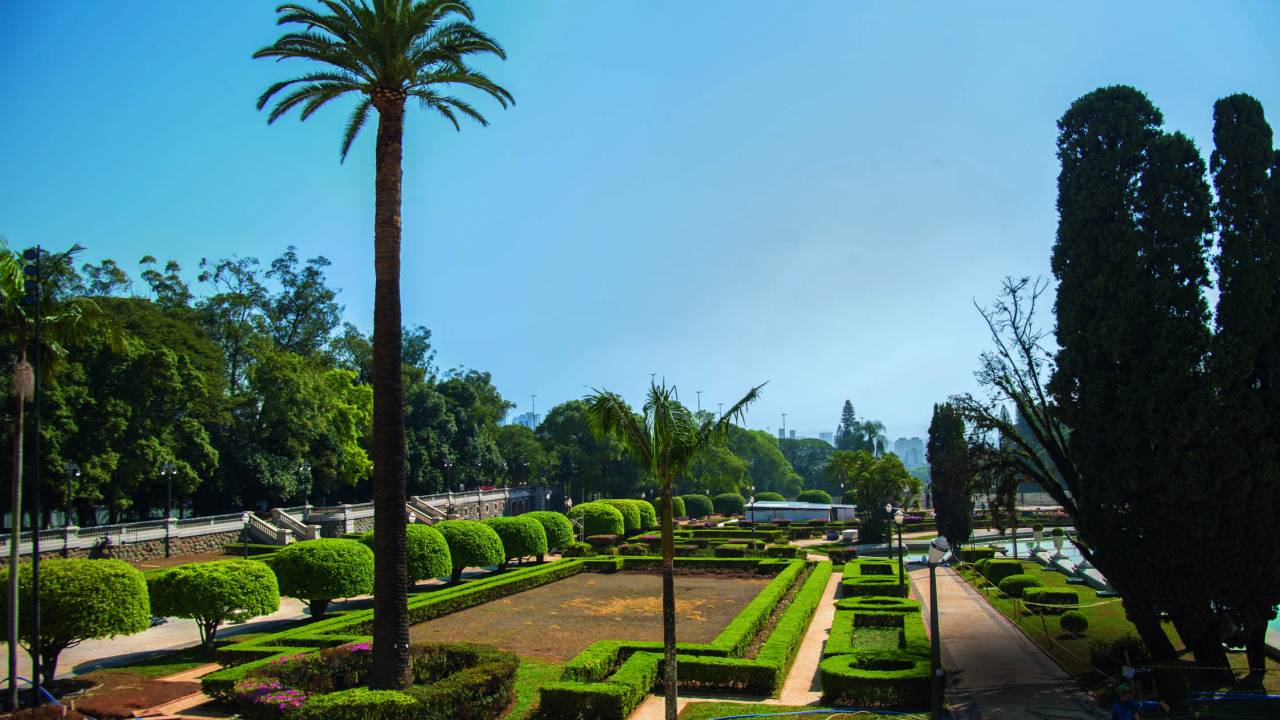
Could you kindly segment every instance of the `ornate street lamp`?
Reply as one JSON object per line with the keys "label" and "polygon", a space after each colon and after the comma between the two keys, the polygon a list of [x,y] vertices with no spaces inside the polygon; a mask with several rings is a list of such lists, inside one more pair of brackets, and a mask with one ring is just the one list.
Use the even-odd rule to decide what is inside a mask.
{"label": "ornate street lamp", "polygon": [[950,548],[945,537],[939,536],[930,542],[928,553],[928,562],[930,582],[931,648],[931,720],[942,720],[942,676],[943,672],[940,659],[940,644],[936,579],[936,568]]}
{"label": "ornate street lamp", "polygon": [[900,590],[900,596],[906,597],[905,584],[905,574],[904,551],[902,536],[902,528],[905,518],[901,507],[896,508],[891,504],[886,504],[885,509],[886,513],[891,514],[894,523],[897,529]]}
{"label": "ornate street lamp", "polygon": [[75,462],[69,461],[64,464],[64,468],[66,477],[66,489],[64,498],[66,505],[64,517],[64,528],[69,528],[71,524],[73,480],[81,476],[81,470]]}
{"label": "ornate street lamp", "polygon": [[161,467],[160,472],[160,476],[165,479],[167,488],[165,513],[164,517],[165,521],[165,558],[171,557],[171,531],[170,522],[172,511],[172,493],[173,479],[176,474],[176,468],[172,462],[166,462]]}

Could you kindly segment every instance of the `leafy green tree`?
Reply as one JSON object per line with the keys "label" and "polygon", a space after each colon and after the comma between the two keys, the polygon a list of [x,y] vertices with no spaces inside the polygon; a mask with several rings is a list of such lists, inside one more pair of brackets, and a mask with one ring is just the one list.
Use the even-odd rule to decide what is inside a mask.
{"label": "leafy green tree", "polygon": [[841,413],[841,417],[835,435],[835,449],[850,451],[861,449],[860,440],[861,436],[860,425],[857,419],[851,400],[846,399]]}
{"label": "leafy green tree", "polygon": [[[420,524],[410,524],[406,529],[408,552],[408,574],[410,585],[416,584],[417,581],[448,576],[452,570],[452,561],[447,541],[441,533],[433,527]],[[362,534],[359,540],[372,549],[375,545],[374,533],[370,531]]]}
{"label": "leafy green tree", "polygon": [[953,547],[958,547],[970,538],[973,503],[974,476],[971,468],[964,422],[951,404],[935,404],[929,428],[926,455],[929,462],[932,481],[932,497],[939,534],[944,535]]}
{"label": "leafy green tree", "polygon": [[1214,603],[1231,611],[1233,623],[1242,628],[1251,670],[1264,671],[1266,626],[1280,600],[1280,549],[1274,541],[1274,520],[1280,513],[1280,425],[1280,222],[1280,156],[1273,147],[1273,133],[1259,101],[1245,94],[1237,94],[1219,100],[1214,107],[1214,150],[1209,161],[1217,194],[1216,218],[1220,251],[1215,257],[1219,289],[1210,367],[1217,396],[1215,408],[1215,473],[1224,477],[1222,502],[1228,508],[1249,507],[1250,513],[1231,512],[1232,521],[1220,527],[1216,543],[1221,577],[1210,585],[1220,592]]}
{"label": "leafy green tree", "polygon": [[265,276],[279,284],[280,290],[264,302],[263,313],[267,331],[278,348],[301,355],[312,355],[324,347],[333,331],[338,326],[342,308],[336,301],[336,292],[325,284],[324,269],[332,263],[324,257],[310,258],[301,268],[295,247],[290,246],[285,253],[272,262],[271,268]]}
{"label": "leafy green tree", "polygon": [[548,466],[548,479],[554,484],[564,487],[575,503],[583,503],[591,498],[604,495],[623,496],[633,495],[640,480],[640,471],[635,461],[623,452],[621,444],[611,438],[597,438],[588,427],[585,403],[581,400],[571,400],[553,407],[535,431],[547,452]]}
{"label": "leafy green tree", "polygon": [[406,563],[403,509],[406,493],[400,289],[401,195],[405,103],[411,98],[458,126],[459,113],[485,125],[487,121],[472,105],[444,90],[454,85],[475,88],[494,98],[504,107],[513,102],[511,94],[465,62],[470,55],[506,55],[497,43],[472,25],[473,14],[466,1],[436,2],[338,0],[325,6],[328,13],[286,3],[278,8],[279,24],[300,25],[305,31],[288,33],[254,54],[254,58],[301,58],[321,63],[325,69],[273,84],[258,99],[259,110],[283,92],[269,116],[270,123],[297,107],[303,119],[338,97],[356,95],[359,99],[343,135],[340,155],[344,158],[373,109],[378,115],[375,180],[375,295],[373,356],[374,422],[373,441],[375,522],[379,541],[373,665],[369,685],[375,689],[402,689],[410,685]]}
{"label": "leafy green tree", "polygon": [[739,457],[723,444],[717,444],[709,447],[691,463],[687,478],[677,483],[678,488],[693,490],[706,490],[713,494],[734,493],[749,484],[748,462]]}
{"label": "leafy green tree", "polygon": [[491,527],[500,537],[504,551],[504,560],[498,568],[503,570],[511,560],[532,556],[543,557],[548,550],[548,538],[541,522],[526,515],[511,517],[497,517],[487,518],[483,522]]}
{"label": "leafy green tree", "polygon": [[146,255],[138,263],[143,268],[139,275],[150,289],[156,304],[165,309],[184,308],[189,306],[193,297],[187,284],[181,276],[181,267],[175,260],[169,260],[164,264],[163,272],[155,268],[158,262],[154,256]]}
{"label": "leafy green tree", "polygon": [[277,577],[280,594],[308,602],[313,619],[323,617],[330,602],[336,598],[346,598],[367,594],[374,590],[374,553],[358,541],[344,539],[317,539],[288,545],[276,552],[270,563]]}
{"label": "leafy green tree", "polygon": [[[85,640],[138,633],[150,627],[150,611],[146,583],[141,572],[120,560],[84,559],[51,559],[40,562],[41,644],[42,684],[50,685],[56,675],[58,658],[61,652]],[[30,651],[33,617],[30,604],[22,603],[20,607],[19,626],[19,641]],[[25,563],[19,566],[18,577],[20,598],[31,598],[32,566]],[[7,618],[9,612],[7,594],[0,598],[0,609]],[[0,581],[9,584],[9,569],[0,569]]]}
{"label": "leafy green tree", "polygon": [[700,418],[680,403],[674,387],[652,384],[641,414],[636,414],[621,397],[608,391],[596,391],[587,398],[587,415],[594,436],[612,438],[622,444],[647,476],[660,481],[663,597],[665,715],[668,720],[676,720],[677,667],[673,573],[674,544],[672,492],[675,481],[705,448],[722,439],[728,432],[733,420],[741,418],[747,406],[759,396],[760,387],[753,388],[716,421],[707,415]]}
{"label": "leafy green tree", "polygon": [[779,448],[782,454],[802,480],[804,488],[820,488],[832,492],[839,492],[839,488],[826,484],[825,470],[835,450],[830,444],[823,440],[813,438],[791,439],[779,439]]}
{"label": "leafy green tree", "polygon": [[[1203,374],[1210,343],[1208,306],[1201,292],[1209,278],[1205,255],[1210,219],[1210,195],[1203,161],[1189,138],[1161,130],[1162,115],[1141,92],[1127,86],[1101,88],[1078,99],[1059,120],[1059,228],[1051,262],[1057,284],[1057,362],[1049,388],[1071,433],[1068,440],[1080,478],[1078,529],[1100,553],[1130,556],[1115,572],[1097,563],[1124,598],[1145,639],[1158,643],[1157,657],[1167,657],[1172,649],[1160,642],[1139,593],[1169,612],[1180,636],[1201,664],[1224,668],[1226,658],[1205,583],[1191,578],[1213,579],[1213,570],[1191,560],[1218,539],[1216,500],[1223,497],[1222,478],[1208,466],[1206,445],[1211,428],[1209,383]],[[1189,506],[1200,510],[1188,521],[1184,512]]]}
{"label": "leafy green tree", "polygon": [[757,491],[776,491],[792,497],[802,489],[803,481],[780,451],[777,438],[768,432],[760,430],[747,430],[733,425],[727,432],[728,448],[748,463],[750,483]]}
{"label": "leafy green tree", "polygon": [[861,422],[862,448],[866,449],[874,455],[878,455],[883,453],[887,442],[887,438],[884,434],[884,424],[875,420],[868,419]]}
{"label": "leafy green tree", "polygon": [[225,259],[215,263],[203,257],[200,262],[199,282],[211,284],[214,293],[199,300],[196,305],[199,321],[209,334],[212,340],[221,347],[225,361],[226,384],[233,394],[238,392],[246,380],[255,338],[265,335],[266,329],[260,310],[268,301],[268,291],[259,279],[256,258]]}
{"label": "leafy green tree", "polygon": [[165,569],[147,578],[152,614],[162,617],[192,618],[196,621],[202,645],[212,650],[219,625],[228,622],[241,622],[277,611],[279,607],[279,594],[275,573],[260,561],[234,559],[204,563],[194,563]]}
{"label": "leafy green tree", "polygon": [[496,433],[496,444],[504,466],[507,485],[530,485],[537,478],[545,476],[547,469],[547,455],[533,430],[519,424],[512,424],[499,427]]}
{"label": "leafy green tree", "polygon": [[[546,511],[533,511],[523,515],[541,523],[550,549],[563,549],[575,540],[573,525],[566,516],[558,512]],[[543,557],[539,554],[538,561],[542,561]]]}
{"label": "leafy green tree", "polygon": [[436,384],[435,388],[443,397],[453,421],[453,433],[450,437],[451,456],[456,460],[452,475],[454,481],[472,487],[491,483],[505,472],[502,456],[496,440],[499,424],[513,405],[504,399],[492,383],[490,374],[485,371],[451,371],[446,379]]}
{"label": "leafy green tree", "polygon": [[841,500],[846,503],[856,504],[864,517],[860,532],[860,542],[881,542],[887,537],[889,517],[883,509],[886,504],[900,505],[909,495],[918,492],[919,482],[909,474],[897,456],[890,453],[875,457],[865,450],[853,451],[835,451],[827,468],[827,478],[829,484],[843,489]]}
{"label": "leafy green tree", "polygon": [[451,582],[455,584],[460,581],[463,570],[468,567],[482,567],[497,566],[504,563],[506,556],[501,538],[492,527],[481,522],[470,520],[446,520],[432,526],[443,535],[448,545],[452,564],[451,573]]}
{"label": "leafy green tree", "polygon": [[132,286],[132,281],[127,272],[111,259],[105,259],[98,264],[86,263],[81,266],[82,281],[76,284],[74,294],[96,298],[106,297],[130,293]]}

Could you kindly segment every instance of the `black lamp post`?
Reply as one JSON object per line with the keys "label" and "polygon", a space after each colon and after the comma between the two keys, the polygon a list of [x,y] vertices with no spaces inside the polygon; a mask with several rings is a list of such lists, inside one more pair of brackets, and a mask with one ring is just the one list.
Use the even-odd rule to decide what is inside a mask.
{"label": "black lamp post", "polygon": [[942,716],[943,695],[942,678],[943,673],[940,658],[940,644],[936,579],[936,568],[950,548],[945,537],[939,536],[929,543],[928,560],[930,581],[931,649],[931,720],[941,720]]}
{"label": "black lamp post", "polygon": [[64,528],[69,528],[71,524],[73,480],[80,477],[81,473],[79,466],[73,462],[69,461],[64,464],[64,468],[66,476],[66,487],[64,500],[66,504],[64,516]]}
{"label": "black lamp post", "polygon": [[162,466],[160,470],[161,477],[166,479],[167,487],[165,515],[165,558],[171,557],[171,533],[170,522],[172,511],[172,492],[173,480],[176,470],[174,464],[170,462],[166,462]]}
{"label": "black lamp post", "polygon": [[304,460],[299,463],[298,469],[299,477],[303,484],[304,496],[304,509],[303,516],[305,521],[306,512],[310,508],[309,497],[312,484],[311,467],[308,461]]}
{"label": "black lamp post", "polygon": [[890,514],[893,522],[897,529],[899,569],[899,584],[901,597],[906,597],[905,582],[905,573],[904,552],[902,536],[902,527],[904,520],[904,515],[901,507],[895,509],[892,504],[886,504],[885,508],[886,512]]}

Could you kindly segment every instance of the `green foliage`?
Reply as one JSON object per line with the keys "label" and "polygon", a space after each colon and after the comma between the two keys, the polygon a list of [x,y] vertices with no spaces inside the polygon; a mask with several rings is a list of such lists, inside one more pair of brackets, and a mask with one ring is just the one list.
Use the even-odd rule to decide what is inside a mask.
{"label": "green foliage", "polygon": [[658,516],[654,505],[648,501],[642,500],[631,500],[630,502],[638,509],[640,516],[640,530],[649,530],[658,529]]}
{"label": "green foliage", "polygon": [[834,451],[832,445],[823,440],[814,438],[785,438],[778,441],[780,452],[801,478],[804,487],[817,487],[826,489],[831,492],[838,492],[839,488],[826,485],[825,470]]}
{"label": "green foliage", "polygon": [[727,543],[715,546],[714,553],[716,557],[745,557],[746,553],[746,545],[742,544]]}
{"label": "green foliage", "polygon": [[755,493],[755,499],[757,502],[772,501],[782,502],[786,499],[782,494],[770,491]]}
{"label": "green foliage", "polygon": [[708,497],[704,495],[685,495],[681,497],[686,511],[686,516],[692,519],[697,519],[709,516],[714,512],[714,506],[712,500]]}
{"label": "green foliage", "polygon": [[571,542],[561,548],[561,555],[566,558],[579,557],[585,557],[590,554],[592,548],[590,544],[583,542]]}
{"label": "green foliage", "polygon": [[151,613],[163,617],[182,617],[196,620],[203,646],[212,648],[219,625],[228,622],[241,622],[275,612],[279,607],[279,594],[276,576],[265,564],[250,560],[225,560],[213,562],[189,564],[161,570],[148,578]]}
{"label": "green foliage", "polygon": [[998,581],[997,586],[1000,591],[1009,597],[1018,598],[1023,597],[1026,589],[1044,587],[1044,583],[1037,576],[1028,574],[1011,574]]}
{"label": "green foliage", "polygon": [[[418,581],[447,576],[451,573],[452,563],[449,547],[443,535],[434,527],[417,523],[406,525],[407,563],[407,576],[410,586]],[[360,535],[360,541],[372,550],[375,549],[373,530]]]}
{"label": "green foliage", "polygon": [[717,514],[725,516],[742,515],[745,507],[745,499],[742,495],[735,493],[724,493],[716,496],[713,500],[713,506]]}
{"label": "green foliage", "polygon": [[975,563],[975,565],[983,560],[991,560],[995,558],[996,551],[994,547],[987,546],[985,547],[962,547],[954,550],[956,556],[963,562]]}
{"label": "green foliage", "polygon": [[831,495],[824,490],[816,489],[809,489],[801,492],[795,498],[796,502],[823,504],[830,504],[832,501]]}
{"label": "green foliage", "polygon": [[622,514],[624,525],[624,530],[622,534],[630,534],[639,531],[641,529],[641,515],[639,510],[634,503],[634,501],[623,499],[605,499],[596,501],[610,506],[616,509]]}
{"label": "green foliage", "polygon": [[1046,587],[1029,587],[1024,589],[1022,597],[1029,612],[1036,614],[1060,614],[1080,603],[1077,591],[1058,588]]}
{"label": "green foliage", "polygon": [[574,529],[572,524],[564,514],[551,511],[533,511],[523,515],[533,519],[542,524],[546,537],[548,548],[565,548],[574,542]]}
{"label": "green foliage", "polygon": [[926,450],[932,481],[932,496],[938,532],[946,537],[952,547],[959,547],[970,538],[972,527],[974,476],[970,463],[969,450],[965,435],[965,422],[950,403],[934,405]]}
{"label": "green foliage", "polygon": [[1075,610],[1070,610],[1063,613],[1059,619],[1059,625],[1063,631],[1076,636],[1082,636],[1088,631],[1089,623],[1087,616],[1082,612]]}
{"label": "green foliage", "polygon": [[589,536],[606,534],[617,535],[623,535],[625,531],[625,523],[623,514],[619,509],[607,503],[599,502],[590,502],[573,506],[568,513],[570,518],[579,519],[583,524],[585,534]]}
{"label": "green foliage", "polygon": [[[133,634],[149,628],[150,609],[146,583],[141,572],[121,561],[90,559],[42,559],[40,581],[42,666],[45,683],[51,683],[56,673],[57,658],[61,651],[83,640]],[[30,647],[32,628],[31,602],[19,602],[19,639],[23,645]],[[19,565],[18,583],[20,596],[24,601],[31,597],[31,564]],[[0,599],[0,611],[9,614],[8,597],[7,592]],[[7,586],[10,572],[5,568],[0,571],[0,584]]]}
{"label": "green foliage", "polygon": [[803,487],[803,479],[798,475],[779,448],[779,440],[768,432],[761,430],[747,430],[737,426],[731,426],[728,431],[727,443],[729,448],[733,453],[747,462],[749,469],[749,483],[757,491],[774,491],[789,496],[797,494]]}
{"label": "green foliage", "polygon": [[619,497],[633,495],[641,480],[641,474],[637,462],[624,452],[618,439],[607,437],[596,437],[588,424],[586,403],[581,400],[572,400],[553,407],[535,431],[548,454],[548,483],[568,488],[571,497],[578,503],[590,493],[603,493]]}
{"label": "green foliage", "polygon": [[449,547],[452,565],[452,581],[456,583],[461,577],[462,571],[467,567],[485,567],[503,565],[506,555],[501,538],[492,527],[482,522],[469,520],[446,520],[432,526],[443,535]]}
{"label": "green foliage", "polygon": [[411,696],[403,692],[394,690],[371,690],[360,686],[310,698],[297,716],[301,720],[399,720],[411,717],[410,713],[417,709],[417,704]]}
{"label": "green foliage", "polygon": [[841,706],[867,707],[928,706],[930,695],[930,658],[911,655],[894,650],[866,650],[854,655],[837,655],[826,658],[819,664],[819,675],[823,690],[823,701]]}
{"label": "green foliage", "polygon": [[1025,574],[1025,566],[1021,561],[1012,559],[991,559],[985,564],[985,568],[982,572],[991,583],[998,586],[1006,578],[1013,575]]}
{"label": "green foliage", "polygon": [[280,594],[304,600],[310,604],[313,617],[323,616],[329,602],[336,598],[352,597],[373,592],[374,555],[370,549],[357,541],[340,539],[320,539],[295,543],[284,547],[275,554],[271,566],[277,576]]}
{"label": "green foliage", "polygon": [[521,515],[514,517],[496,517],[485,519],[483,522],[494,530],[501,540],[506,561],[530,556],[541,557],[548,551],[548,538],[541,522],[527,515]]}

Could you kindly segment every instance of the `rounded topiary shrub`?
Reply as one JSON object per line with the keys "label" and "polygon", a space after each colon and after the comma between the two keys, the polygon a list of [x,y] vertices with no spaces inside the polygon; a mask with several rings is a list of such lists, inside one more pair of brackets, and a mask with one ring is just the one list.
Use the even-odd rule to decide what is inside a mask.
{"label": "rounded topiary shrub", "polygon": [[642,556],[649,555],[651,551],[647,544],[639,543],[625,543],[618,546],[618,551],[620,555],[635,556]]}
{"label": "rounded topiary shrub", "polygon": [[[674,513],[672,519],[686,517],[686,508],[683,497],[678,495],[673,495],[671,499]],[[661,497],[651,500],[651,504],[655,510],[655,518],[661,518]]]}
{"label": "rounded topiary shrub", "polygon": [[[112,559],[47,559],[40,562],[41,641],[42,681],[51,684],[56,673],[58,657],[61,651],[84,640],[132,634],[148,629],[151,615],[146,582],[141,572],[124,562]],[[29,563],[19,565],[19,638],[29,646],[32,634],[32,569]],[[0,593],[0,609],[5,617],[9,617],[8,592]],[[8,587],[9,573],[7,566],[0,573],[0,586]]]}
{"label": "rounded topiary shrub", "polygon": [[[555,548],[563,549],[575,540],[573,525],[566,516],[558,512],[550,511],[533,511],[523,515],[538,521],[543,527],[547,542],[548,549]],[[541,563],[543,559],[540,555],[538,559]]]}
{"label": "rounded topiary shrub", "polygon": [[658,527],[658,517],[654,505],[647,501],[643,500],[631,500],[639,512],[640,516],[640,526],[641,530],[651,530]]}
{"label": "rounded topiary shrub", "polygon": [[[433,527],[417,523],[406,525],[407,558],[408,562],[407,569],[408,581],[411,586],[418,581],[446,576],[450,574],[452,566],[451,557],[448,545],[443,535]],[[373,531],[363,533],[360,539],[366,546],[376,551]]]}
{"label": "rounded topiary shrub", "polygon": [[621,513],[624,523],[624,534],[630,534],[641,530],[641,518],[639,510],[631,501],[623,499],[604,499],[597,502],[608,505],[616,509]]}
{"label": "rounded topiary shrub", "polygon": [[1001,592],[1010,597],[1017,598],[1021,598],[1025,589],[1033,587],[1043,587],[1044,583],[1037,577],[1027,574],[1016,574],[1005,577],[999,582],[998,587]]}
{"label": "rounded topiary shrub", "polygon": [[829,493],[820,489],[811,489],[803,491],[796,496],[796,502],[822,504],[832,504],[832,499]]}
{"label": "rounded topiary shrub", "polygon": [[714,512],[714,506],[712,500],[705,495],[698,495],[693,494],[682,496],[683,502],[686,512],[686,516],[692,519],[697,519],[709,516]]}
{"label": "rounded topiary shrub", "polygon": [[460,580],[461,574],[466,567],[483,567],[498,566],[504,563],[506,556],[501,538],[492,527],[480,521],[468,520],[447,520],[438,523],[433,526],[443,535],[449,547],[452,565],[451,572],[451,582],[456,583]]}
{"label": "rounded topiary shrub", "polygon": [[747,546],[743,543],[726,543],[718,546],[714,548],[714,555],[717,557],[745,557],[747,550]]}
{"label": "rounded topiary shrub", "polygon": [[1065,632],[1077,637],[1085,635],[1089,625],[1088,617],[1082,612],[1075,610],[1070,610],[1063,613],[1059,620],[1060,627]]}
{"label": "rounded topiary shrub", "polygon": [[229,560],[183,565],[162,570],[148,578],[151,612],[155,616],[188,618],[196,620],[203,646],[212,649],[218,627],[225,622],[243,622],[258,616],[270,614],[279,609],[279,594],[276,576],[265,564],[251,560],[234,559]]}
{"label": "rounded topiary shrub", "polygon": [[495,517],[484,520],[500,537],[506,558],[500,567],[505,569],[506,564],[512,560],[531,556],[542,557],[547,552],[548,544],[546,533],[541,523],[533,518],[523,515],[512,517]]}
{"label": "rounded topiary shrub", "polygon": [[317,539],[287,545],[275,553],[271,566],[277,577],[280,594],[308,602],[313,617],[322,617],[330,601],[336,598],[345,598],[371,593],[373,589],[374,555],[370,549],[358,541],[343,539]]}
{"label": "rounded topiary shrub", "polygon": [[589,502],[572,507],[569,513],[569,517],[578,519],[583,523],[585,535],[598,535],[602,534],[623,535],[625,531],[623,515],[618,509],[608,504],[600,502]]}
{"label": "rounded topiary shrub", "polygon": [[757,501],[765,501],[780,502],[785,501],[785,497],[779,493],[770,491],[766,491],[755,494],[754,499]]}
{"label": "rounded topiary shrub", "polygon": [[717,514],[728,516],[737,515],[743,515],[746,502],[742,495],[735,493],[724,493],[716,496],[713,500],[713,506]]}
{"label": "rounded topiary shrub", "polygon": [[584,542],[573,542],[561,547],[561,553],[562,557],[585,557],[589,555],[591,550],[591,545]]}

